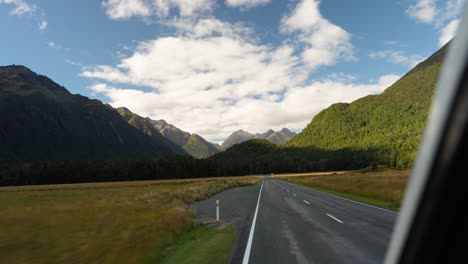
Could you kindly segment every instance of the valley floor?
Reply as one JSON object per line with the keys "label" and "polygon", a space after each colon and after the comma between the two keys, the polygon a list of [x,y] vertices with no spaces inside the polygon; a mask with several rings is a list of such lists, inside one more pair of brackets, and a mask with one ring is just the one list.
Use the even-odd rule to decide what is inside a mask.
{"label": "valley floor", "polygon": [[[73,184],[5,187],[0,187],[0,225],[4,227],[0,241],[0,254],[4,263],[40,263],[63,262],[88,263],[179,263],[188,256],[204,263],[240,263],[243,257],[260,189],[260,176],[240,176],[234,177],[173,180]],[[280,174],[265,178],[282,180],[372,205],[398,211],[410,171],[343,171],[322,173]],[[215,200],[220,200],[221,222],[215,222]]]}
{"label": "valley floor", "polygon": [[[208,229],[195,224],[188,204],[211,196],[223,190],[240,186],[256,184],[259,178],[255,177],[210,178],[206,179],[155,181],[99,183],[6,187],[0,187],[0,226],[4,227],[0,239],[0,253],[3,263],[156,263],[164,260],[168,263],[172,263],[165,255],[176,254],[179,245],[186,250],[198,246],[183,243],[187,236],[195,238],[207,238],[224,254],[213,256],[214,260],[224,262],[229,255],[235,235],[234,231],[227,229]],[[208,254],[199,255],[200,260],[212,255]]]}

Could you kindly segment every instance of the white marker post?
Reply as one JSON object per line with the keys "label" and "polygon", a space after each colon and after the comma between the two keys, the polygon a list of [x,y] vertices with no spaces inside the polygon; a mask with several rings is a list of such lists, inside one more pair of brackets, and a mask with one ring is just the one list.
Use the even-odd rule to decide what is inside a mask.
{"label": "white marker post", "polygon": [[219,221],[219,200],[216,200],[216,221]]}

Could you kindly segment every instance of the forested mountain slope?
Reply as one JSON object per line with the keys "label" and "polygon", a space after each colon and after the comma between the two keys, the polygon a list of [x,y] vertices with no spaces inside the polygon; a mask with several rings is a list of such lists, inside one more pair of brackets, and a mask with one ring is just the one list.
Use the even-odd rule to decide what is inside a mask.
{"label": "forested mountain slope", "polygon": [[64,88],[46,77],[35,73],[23,66],[12,65],[0,67],[0,112],[3,116],[0,120],[0,163],[33,161],[40,160],[102,159],[120,157],[153,157],[175,153],[172,149],[162,142],[156,141],[128,124],[113,108],[98,101],[79,95],[73,95]]}
{"label": "forested mountain slope", "polygon": [[408,167],[413,163],[424,129],[434,91],[438,78],[441,66],[447,47],[445,46],[423,62],[418,65],[380,95],[370,95],[355,101],[350,104],[344,103],[335,104],[317,114],[303,131],[286,144],[287,147],[311,148],[325,150],[351,149],[356,150],[377,150],[380,160],[386,160],[391,167]]}

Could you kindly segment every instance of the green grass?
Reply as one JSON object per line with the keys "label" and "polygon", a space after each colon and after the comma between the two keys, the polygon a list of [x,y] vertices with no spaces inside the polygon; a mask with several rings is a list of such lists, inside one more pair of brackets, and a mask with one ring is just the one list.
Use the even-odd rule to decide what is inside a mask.
{"label": "green grass", "polygon": [[[113,183],[99,183],[41,186],[7,187],[0,188],[0,263],[143,263],[152,257],[164,256],[168,244],[188,232],[202,233],[199,228],[194,229],[193,216],[187,205],[194,201],[203,199],[228,188],[258,183],[258,177],[239,177],[222,179],[204,179],[172,181],[149,181]],[[205,232],[214,236],[214,244],[224,245],[222,254],[230,254],[230,249],[225,236],[231,231],[215,230]],[[184,254],[186,259],[193,259],[191,255]],[[197,250],[190,251],[195,254]]]}
{"label": "green grass", "polygon": [[[236,236],[235,231],[231,228],[216,229],[197,225],[192,228],[189,232],[183,234],[167,247],[167,256],[163,257],[160,263],[167,264],[206,264],[227,263],[229,258],[234,241]],[[157,263],[155,262],[146,262],[149,263]]]}
{"label": "green grass", "polygon": [[341,197],[352,200],[371,205],[376,206],[382,208],[388,209],[393,211],[398,212],[400,207],[400,202],[389,201],[383,200],[373,197],[357,194],[340,191],[337,191],[316,186],[312,186],[304,184],[298,184],[300,185],[314,189]]}
{"label": "green grass", "polygon": [[386,170],[382,171],[358,171],[341,174],[314,175],[308,176],[275,176],[277,177],[299,185],[311,188],[345,198],[375,206],[395,211],[399,211],[410,172],[411,171],[391,171]]}

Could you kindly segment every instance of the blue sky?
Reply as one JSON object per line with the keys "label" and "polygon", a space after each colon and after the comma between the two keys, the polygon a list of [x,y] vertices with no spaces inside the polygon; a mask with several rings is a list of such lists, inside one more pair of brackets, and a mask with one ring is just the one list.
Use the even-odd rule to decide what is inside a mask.
{"label": "blue sky", "polygon": [[389,1],[361,0],[352,1],[332,0],[299,0],[294,1],[256,0],[106,0],[56,1],[0,0],[0,31],[3,37],[0,43],[0,65],[22,64],[41,74],[48,76],[72,92],[99,99],[116,107],[125,106],[136,113],[156,119],[163,119],[187,131],[199,134],[210,140],[220,142],[236,129],[258,132],[286,127],[299,131],[321,110],[335,102],[349,102],[368,94],[381,92],[412,67],[435,51],[455,34],[464,0],[411,0]]}

